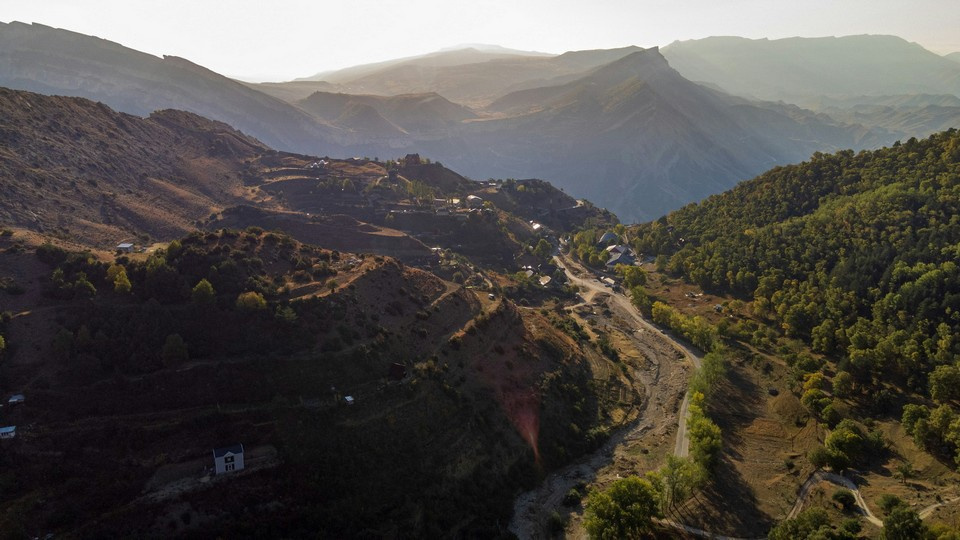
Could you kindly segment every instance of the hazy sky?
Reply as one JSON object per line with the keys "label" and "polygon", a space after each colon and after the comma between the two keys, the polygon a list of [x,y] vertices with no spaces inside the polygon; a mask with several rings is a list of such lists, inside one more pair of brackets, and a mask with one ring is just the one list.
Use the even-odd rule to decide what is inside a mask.
{"label": "hazy sky", "polygon": [[808,37],[859,34],[895,34],[938,53],[960,51],[960,0],[441,0],[145,0],[0,0],[0,20],[35,22],[108,39],[143,52],[181,56],[223,74],[253,80],[287,80],[337,68],[429,52],[462,43],[490,43],[518,49],[557,53],[569,50],[639,45],[644,47],[715,35],[736,35],[753,38]]}

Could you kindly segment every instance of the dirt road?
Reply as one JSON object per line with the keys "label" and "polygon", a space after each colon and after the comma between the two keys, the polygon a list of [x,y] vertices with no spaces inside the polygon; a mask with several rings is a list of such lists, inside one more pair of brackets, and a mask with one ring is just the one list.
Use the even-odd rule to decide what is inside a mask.
{"label": "dirt road", "polygon": [[602,470],[615,462],[619,453],[629,445],[653,446],[662,440],[672,440],[667,438],[678,424],[678,416],[685,416],[686,400],[681,401],[686,389],[689,367],[683,359],[689,359],[696,367],[700,360],[693,352],[676,343],[642,318],[628,299],[588,277],[580,277],[585,271],[568,262],[558,259],[558,264],[564,269],[572,283],[580,286],[586,305],[602,299],[612,313],[607,322],[618,327],[631,341],[633,346],[644,354],[652,365],[651,369],[633,369],[633,376],[642,382],[648,392],[637,419],[614,434],[601,448],[577,462],[550,474],[537,489],[521,494],[515,501],[513,517],[508,529],[522,539],[537,539],[550,537],[545,531],[549,517],[555,510],[563,513],[562,501],[567,492],[579,483],[591,483]]}
{"label": "dirt road", "polygon": [[[638,327],[654,334],[659,334],[664,342],[684,356],[695,368],[699,369],[702,357],[700,353],[684,343],[678,341],[668,334],[654,326],[643,318],[626,296],[611,290],[586,273],[582,273],[583,277],[577,274],[578,270],[575,265],[564,259],[557,257],[556,261],[565,272],[569,280],[580,288],[586,301],[589,301],[599,293],[611,294],[610,300],[620,306],[623,311],[629,314],[632,320]],[[690,396],[688,391],[684,396],[678,415],[678,427],[676,444],[674,454],[680,457],[686,457],[689,452],[689,436],[686,426]]]}

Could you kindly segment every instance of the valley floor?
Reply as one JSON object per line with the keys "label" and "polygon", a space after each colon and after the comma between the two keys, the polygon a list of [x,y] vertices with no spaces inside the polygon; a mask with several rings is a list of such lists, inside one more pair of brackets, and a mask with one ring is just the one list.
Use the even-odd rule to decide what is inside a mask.
{"label": "valley floor", "polygon": [[622,428],[598,450],[576,463],[550,474],[537,489],[521,494],[516,500],[509,530],[521,538],[548,538],[548,523],[554,512],[571,520],[566,533],[569,538],[585,538],[586,534],[580,524],[580,507],[564,506],[563,498],[572,488],[585,485],[603,485],[620,477],[654,469],[676,448],[676,435],[691,366],[678,344],[644,321],[624,297],[605,288],[591,279],[586,271],[567,260],[562,260],[569,279],[580,287],[583,302],[573,307],[573,312],[586,328],[601,328],[608,334],[635,378],[643,384],[645,390],[638,417]]}

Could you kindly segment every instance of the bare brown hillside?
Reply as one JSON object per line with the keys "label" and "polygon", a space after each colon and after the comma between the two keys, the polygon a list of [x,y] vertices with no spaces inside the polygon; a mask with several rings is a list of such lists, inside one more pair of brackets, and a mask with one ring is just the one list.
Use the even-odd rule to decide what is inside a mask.
{"label": "bare brown hillside", "polygon": [[143,234],[156,238],[171,238],[194,229],[196,221],[243,198],[241,177],[242,161],[270,150],[263,145],[223,124],[181,111],[160,111],[145,119],[113,111],[102,104],[79,98],[50,97],[0,88],[0,190],[4,195],[0,208],[0,222],[54,235],[77,239],[95,246],[110,246]]}
{"label": "bare brown hillside", "polygon": [[[133,288],[118,293],[106,279],[107,262],[28,245],[10,258],[7,271],[25,289],[15,297],[34,300],[0,326],[10,340],[0,370],[3,392],[23,392],[29,401],[3,416],[20,427],[16,439],[3,442],[0,506],[0,529],[32,536],[50,533],[70,537],[313,537],[319,529],[334,537],[495,537],[503,533],[515,491],[532,486],[542,474],[595,447],[623,417],[622,404],[597,388],[618,367],[587,342],[562,331],[563,310],[526,309],[384,257],[337,252],[298,243],[285,235],[255,229],[191,234],[139,263],[120,256]],[[211,476],[211,448],[240,442],[247,449],[247,470],[234,476]],[[201,278],[212,283],[213,294],[202,301],[189,288]],[[263,295],[265,306],[241,306],[237,292]],[[169,353],[171,335],[182,337],[186,352]],[[80,293],[72,281],[90,280],[96,291]],[[243,508],[223,507],[225,491]],[[0,243],[5,248],[17,243],[20,232]],[[71,467],[61,465],[69,449]],[[12,295],[0,290],[5,306]]]}

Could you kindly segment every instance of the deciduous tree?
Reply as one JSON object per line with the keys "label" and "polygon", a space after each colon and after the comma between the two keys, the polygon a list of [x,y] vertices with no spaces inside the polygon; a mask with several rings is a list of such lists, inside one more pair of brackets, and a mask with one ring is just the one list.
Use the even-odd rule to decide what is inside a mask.
{"label": "deciduous tree", "polygon": [[658,496],[649,480],[632,476],[616,480],[605,490],[592,492],[588,497],[585,509],[584,525],[591,538],[606,540],[640,538],[651,530],[653,518],[662,517],[658,507]]}

